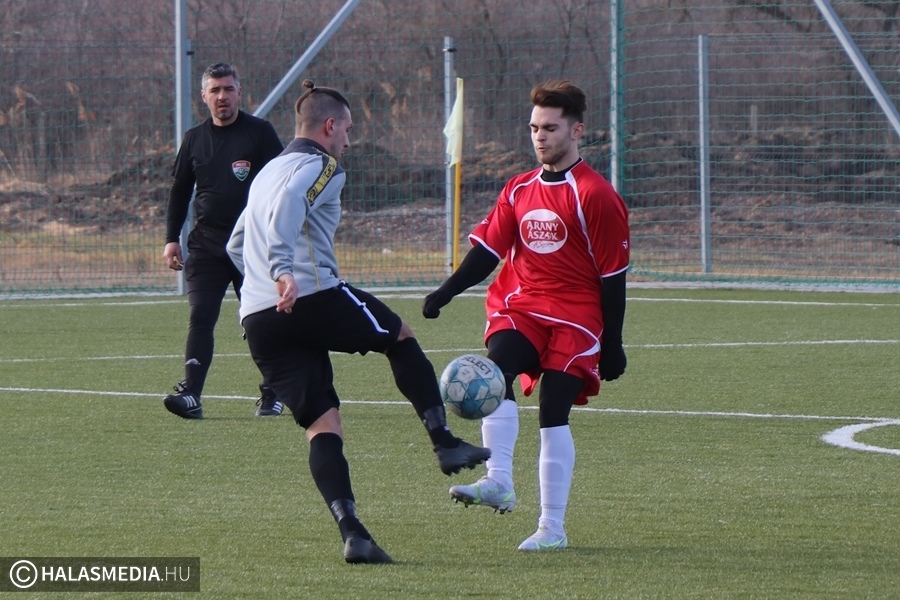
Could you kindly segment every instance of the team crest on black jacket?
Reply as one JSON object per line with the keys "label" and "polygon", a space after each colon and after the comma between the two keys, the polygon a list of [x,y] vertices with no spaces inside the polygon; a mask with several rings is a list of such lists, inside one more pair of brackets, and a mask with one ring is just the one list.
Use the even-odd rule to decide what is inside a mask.
{"label": "team crest on black jacket", "polygon": [[246,180],[250,172],[251,168],[251,162],[243,160],[239,160],[232,163],[232,169],[235,176],[241,181]]}

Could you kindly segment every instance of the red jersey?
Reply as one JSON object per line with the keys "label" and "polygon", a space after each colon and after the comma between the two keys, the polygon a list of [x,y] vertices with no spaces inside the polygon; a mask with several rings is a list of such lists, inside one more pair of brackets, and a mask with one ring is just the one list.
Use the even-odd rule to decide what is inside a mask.
{"label": "red jersey", "polygon": [[479,243],[505,262],[496,278],[489,286],[486,300],[487,322],[485,341],[496,331],[511,328],[523,333],[540,353],[540,370],[521,374],[521,383],[526,396],[531,394],[543,370],[553,369],[581,377],[585,384],[575,404],[587,404],[587,397],[599,393],[600,381],[597,364],[603,327],[600,278],[619,274],[629,266],[630,238],[627,208],[613,187],[583,160],[562,174],[539,169],[512,178],[504,187],[493,210],[468,236],[473,244]]}
{"label": "red jersey", "polygon": [[489,316],[500,308],[511,308],[577,323],[599,334],[602,330],[600,278],[617,274],[627,269],[629,262],[630,240],[627,208],[611,184],[582,160],[566,172],[558,182],[542,179],[543,167],[517,176],[505,185],[493,210],[468,236],[473,245],[478,242],[505,262],[499,274],[489,287],[486,305]]}

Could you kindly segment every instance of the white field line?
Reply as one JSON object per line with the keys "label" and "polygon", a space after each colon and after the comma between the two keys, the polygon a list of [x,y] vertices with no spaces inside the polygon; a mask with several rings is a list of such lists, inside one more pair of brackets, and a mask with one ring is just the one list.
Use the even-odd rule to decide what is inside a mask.
{"label": "white field line", "polygon": [[889,425],[900,425],[900,420],[887,420],[885,421],[865,423],[846,426],[830,431],[819,438],[826,443],[843,448],[860,451],[900,456],[900,449],[880,447],[858,442],[854,439],[855,435],[864,431],[874,428]]}
{"label": "white field line", "polygon": [[[859,433],[874,428],[889,425],[900,425],[900,420],[882,417],[860,416],[840,416],[709,411],[658,410],[613,408],[573,407],[573,412],[619,414],[649,416],[674,416],[697,417],[832,421],[863,421],[863,423],[841,427],[823,434],[820,438],[825,443],[846,449],[900,456],[900,449],[886,448],[857,442],[854,438]],[[160,398],[159,393],[43,388],[0,387],[0,392],[85,395],[98,396],[148,398]],[[374,405],[408,407],[407,401],[376,400],[342,400],[342,404],[357,405]],[[205,399],[254,401],[255,397],[231,395],[206,395]],[[536,406],[520,406],[519,410],[537,410]]]}
{"label": "white field line", "polygon": [[[855,340],[802,340],[771,342],[722,342],[700,343],[644,344],[625,344],[626,349],[665,349],[688,348],[719,348],[797,346],[842,345],[881,344],[900,344],[900,339],[857,339]],[[163,354],[159,355],[131,355],[59,357],[19,358],[0,359],[0,364],[33,363],[40,363],[74,361],[113,361],[136,360],[168,360],[182,358],[181,354]],[[449,349],[424,349],[425,354],[452,354],[475,353],[483,352],[485,348],[451,348]],[[216,354],[216,358],[242,358],[250,355],[247,353],[222,353]],[[332,353],[338,355],[342,353]]]}
{"label": "white field line", "polygon": [[718,304],[740,304],[779,305],[802,306],[845,307],[893,307],[900,308],[900,303],[873,303],[839,302],[805,301],[753,300],[705,299],[681,298],[668,298],[634,297],[629,296],[626,301],[651,302],[701,303]]}
{"label": "white field line", "polygon": [[626,348],[658,349],[663,348],[698,348],[721,347],[748,347],[771,346],[794,346],[837,345],[872,344],[895,344],[900,343],[900,340],[896,339],[873,340],[871,339],[859,339],[855,340],[816,340],[768,342],[726,342],[692,343],[654,344],[630,345],[625,345]]}
{"label": "white field line", "polygon": [[[889,425],[900,425],[900,421],[881,417],[864,417],[808,415],[788,415],[733,412],[645,410],[606,408],[573,407],[573,411],[649,415],[734,417],[741,418],[864,421],[864,423],[842,427],[824,434],[821,438],[825,443],[849,449],[900,456],[900,449],[884,448],[856,442],[854,435],[872,428]],[[625,347],[650,349],[683,348],[807,345],[894,344],[900,343],[897,339],[864,340],[819,340],[772,342],[743,342],[629,345]],[[628,302],[663,302],[782,305],[837,307],[900,307],[900,304],[883,303],[784,301],[709,299],[633,297]],[[159,394],[82,390],[0,387],[0,392],[77,394],[84,395],[147,397],[159,398]],[[91,306],[124,307],[184,303],[184,298],[166,298],[168,299],[103,302],[80,302],[52,303],[52,308],[62,308]],[[12,359],[0,360],[4,363],[47,362],[70,360],[86,360],[90,361],[121,360],[174,359],[182,355],[146,355],[142,356],[113,356],[103,357]],[[406,290],[386,290],[378,294],[382,298],[419,299],[422,295]],[[369,404],[406,406],[407,402],[344,400],[348,404]],[[479,349],[464,349],[432,350],[425,352],[459,353],[483,351]],[[21,303],[5,304],[3,308],[33,308],[34,300]],[[208,398],[231,400],[252,400],[255,398],[243,396],[221,396],[209,395]],[[460,295],[466,297],[483,297],[483,292],[475,291]],[[223,357],[245,357],[245,353],[217,355]],[[524,410],[532,410],[537,407],[519,407]],[[226,302],[236,302],[235,298],[227,298]]]}
{"label": "white field line", "polygon": [[[763,413],[717,411],[653,410],[648,409],[598,408],[575,406],[573,412],[622,414],[656,416],[721,417],[767,419],[846,421],[859,421],[883,423],[893,422],[892,418],[867,416],[841,416]],[[150,393],[119,391],[84,390],[57,388],[0,387],[0,392],[59,394],[110,396],[144,398],[161,398],[160,392]],[[347,400],[342,399],[341,403],[361,405],[409,406],[408,401],[394,400]],[[203,394],[204,399],[231,400],[256,400],[257,396]],[[520,406],[519,410],[537,410],[537,406]]]}

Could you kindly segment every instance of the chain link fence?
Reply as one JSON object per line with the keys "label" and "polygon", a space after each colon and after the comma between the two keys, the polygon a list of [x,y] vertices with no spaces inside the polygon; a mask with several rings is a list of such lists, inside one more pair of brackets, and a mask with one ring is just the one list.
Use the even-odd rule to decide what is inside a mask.
{"label": "chain link fence", "polygon": [[[614,152],[620,166],[618,185],[631,211],[633,232],[632,281],[717,281],[738,284],[776,283],[897,288],[900,283],[900,176],[897,135],[813,3],[722,1],[716,2],[541,0],[526,6],[510,0],[362,1],[301,76],[346,92],[354,111],[353,145],[343,159],[349,175],[338,244],[345,279],[364,286],[432,285],[447,273],[444,39],[452,37],[454,73],[466,81],[466,125],[462,167],[462,236],[484,216],[506,178],[535,166],[527,125],[530,87],[549,78],[568,78],[586,90],[590,100],[582,155],[610,178]],[[178,277],[162,263],[164,219],[175,149],[175,2],[167,0],[130,4],[109,0],[58,3],[46,0],[6,0],[0,12],[0,295],[95,293],[175,293]],[[199,96],[199,77],[207,64],[226,60],[240,69],[244,109],[253,112],[342,7],[341,1],[323,0],[315,5],[281,0],[187,0],[193,123],[208,116]],[[837,2],[835,8],[890,98],[900,97],[900,42],[893,3]],[[709,237],[702,246],[698,36],[708,37]],[[285,143],[293,136],[293,103],[300,91],[299,79],[267,115]],[[613,22],[617,24],[620,123],[610,123]],[[611,134],[614,126],[621,135],[619,147]]]}

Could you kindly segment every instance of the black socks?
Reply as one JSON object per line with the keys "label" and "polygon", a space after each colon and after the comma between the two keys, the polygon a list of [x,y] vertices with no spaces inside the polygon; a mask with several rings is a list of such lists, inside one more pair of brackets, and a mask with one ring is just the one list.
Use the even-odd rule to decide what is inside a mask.
{"label": "black socks", "polygon": [[355,503],[351,500],[344,499],[340,499],[332,502],[329,507],[335,520],[338,524],[343,542],[345,542],[350,533],[355,533],[366,539],[371,539],[371,535],[360,521],[356,515]]}
{"label": "black socks", "polygon": [[432,364],[427,358],[415,338],[407,338],[396,343],[386,352],[398,389],[413,405],[424,425],[433,444],[442,447],[457,447],[458,441],[452,434],[446,424],[446,415]]}
{"label": "black socks", "polygon": [[344,542],[350,532],[355,532],[366,539],[371,539],[370,535],[356,515],[355,501],[350,480],[349,466],[343,453],[343,441],[340,436],[334,433],[321,433],[310,439],[309,464],[312,477],[339,527]]}

